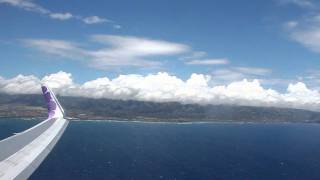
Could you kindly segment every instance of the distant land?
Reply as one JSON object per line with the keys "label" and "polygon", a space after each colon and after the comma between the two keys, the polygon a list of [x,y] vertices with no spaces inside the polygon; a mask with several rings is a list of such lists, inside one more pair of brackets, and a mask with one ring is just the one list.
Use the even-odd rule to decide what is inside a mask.
{"label": "distant land", "polygon": [[[58,96],[59,99],[66,112],[67,117],[72,119],[89,120],[119,120],[132,121],[137,120],[141,121],[164,122],[200,122],[204,121],[209,122],[299,122],[320,123],[320,112],[296,109],[269,107],[238,106],[234,105],[209,105],[187,104],[183,104],[175,102],[170,102],[162,103],[126,100],[96,99],[77,97],[72,97]],[[0,117],[21,117],[25,118],[40,117],[46,117],[47,113],[42,95],[16,95],[0,94]]]}

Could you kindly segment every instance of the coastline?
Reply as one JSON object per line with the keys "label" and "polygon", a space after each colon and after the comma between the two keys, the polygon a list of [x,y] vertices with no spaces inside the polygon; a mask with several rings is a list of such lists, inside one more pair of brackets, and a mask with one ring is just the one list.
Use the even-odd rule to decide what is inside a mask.
{"label": "coastline", "polygon": [[[307,121],[303,121],[303,120],[298,122],[296,121],[277,121],[273,120],[267,121],[247,121],[225,120],[185,120],[183,121],[175,119],[158,119],[155,121],[148,119],[138,118],[140,119],[134,118],[136,119],[116,118],[94,119],[84,119],[72,118],[68,117],[65,119],[67,119],[74,122],[104,122],[135,123],[144,123],[165,124],[315,124],[319,125],[320,123],[318,122]],[[25,121],[34,120],[41,121],[46,119],[46,117],[0,117],[0,121],[2,119],[10,119],[27,120]]]}

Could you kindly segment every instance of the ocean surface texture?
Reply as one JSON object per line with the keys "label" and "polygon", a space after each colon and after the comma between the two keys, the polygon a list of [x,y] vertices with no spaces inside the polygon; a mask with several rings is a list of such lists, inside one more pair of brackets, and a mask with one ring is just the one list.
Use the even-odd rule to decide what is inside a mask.
{"label": "ocean surface texture", "polygon": [[[72,121],[59,142],[35,173],[31,176],[30,180],[48,180],[71,179],[84,180],[91,179],[130,180],[244,180],[254,179],[261,180],[279,179],[283,180],[320,179],[320,124],[252,124],[230,123],[197,123],[193,124],[159,123],[127,122],[97,121]],[[35,120],[8,119],[2,118],[0,122],[0,138],[2,139],[31,126],[41,121]]]}

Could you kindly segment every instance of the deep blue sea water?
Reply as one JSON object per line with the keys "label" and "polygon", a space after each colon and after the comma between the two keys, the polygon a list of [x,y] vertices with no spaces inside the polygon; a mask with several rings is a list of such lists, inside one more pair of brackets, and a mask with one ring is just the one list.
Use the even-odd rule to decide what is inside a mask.
{"label": "deep blue sea water", "polygon": [[[95,121],[86,122],[73,120],[56,146],[30,179],[39,180],[75,179],[80,180],[102,179],[121,180],[200,180],[268,180],[272,179],[291,180],[320,179],[320,124],[290,124],[286,123],[272,124],[208,123],[188,124],[125,122]],[[35,120],[0,119],[0,139],[4,138],[40,122]]]}

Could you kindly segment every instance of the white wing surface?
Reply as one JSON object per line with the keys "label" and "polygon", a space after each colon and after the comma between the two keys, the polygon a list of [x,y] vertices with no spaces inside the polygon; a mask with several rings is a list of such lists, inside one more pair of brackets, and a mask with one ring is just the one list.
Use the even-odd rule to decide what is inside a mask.
{"label": "white wing surface", "polygon": [[37,168],[45,158],[50,152],[60,138],[66,128],[68,124],[68,120],[64,119],[64,111],[57,99],[53,93],[47,86],[43,85],[42,90],[47,105],[48,111],[48,117],[49,118],[29,129],[0,141],[0,180],[23,179],[27,179]]}

